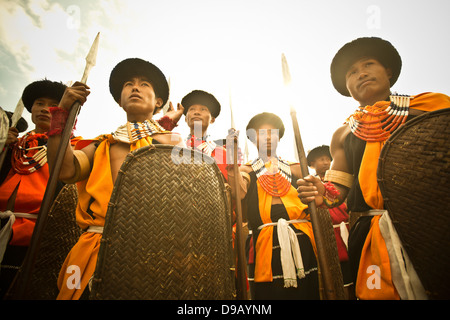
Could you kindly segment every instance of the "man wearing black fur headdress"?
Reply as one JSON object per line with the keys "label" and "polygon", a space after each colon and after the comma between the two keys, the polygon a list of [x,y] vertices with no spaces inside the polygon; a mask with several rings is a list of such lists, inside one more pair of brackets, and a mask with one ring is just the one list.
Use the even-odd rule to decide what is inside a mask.
{"label": "man wearing black fur headdress", "polygon": [[[67,183],[77,183],[78,193],[78,204],[76,212],[76,220],[81,229],[86,230],[68,254],[60,272],[58,283],[60,291],[57,299],[66,300],[70,299],[77,300],[89,294],[88,284],[95,270],[108,205],[119,170],[127,155],[136,149],[154,144],[184,145],[181,137],[165,129],[153,117],[168,102],[169,90],[167,81],[161,70],[150,62],[137,58],[130,58],[119,62],[113,69],[110,75],[109,85],[111,94],[117,103],[126,113],[126,123],[118,128],[111,134],[105,134],[91,140],[80,140],[73,151],[68,145],[63,162],[59,179]],[[49,162],[51,167],[61,140],[61,133],[65,126],[69,111],[76,100],[85,103],[90,88],[80,83],[75,83],[73,87],[69,88],[65,93],[58,107],[50,109],[53,116],[58,115],[58,119],[51,123],[49,138]],[[74,265],[78,266],[81,270],[79,286],[68,287],[67,282],[72,273],[67,272]]]}
{"label": "man wearing black fur headdress", "polygon": [[[31,115],[35,128],[18,138],[20,128],[10,128],[6,145],[10,154],[6,156],[3,168],[9,169],[7,174],[0,186],[0,210],[2,214],[2,225],[5,237],[1,242],[0,252],[5,249],[1,269],[0,276],[1,280],[0,289],[3,297],[18,269],[21,265],[29,245],[49,177],[49,171],[47,161],[47,151],[46,147],[48,138],[47,133],[50,127],[51,115],[48,108],[57,106],[66,88],[64,84],[45,79],[29,84],[23,91],[22,100],[26,109]],[[58,190],[63,186],[59,184]]]}
{"label": "man wearing black fur headdress", "polygon": [[[315,202],[317,206],[325,205],[330,208],[338,207],[346,198],[350,216],[350,224],[355,216],[355,224],[350,231],[348,248],[357,299],[425,299],[426,295],[421,283],[412,279],[418,279],[413,267],[406,271],[397,267],[408,264],[406,257],[392,254],[393,250],[388,248],[381,231],[393,229],[377,180],[377,167],[382,147],[391,135],[408,120],[424,113],[450,107],[450,98],[446,94],[427,92],[411,96],[392,94],[391,89],[399,77],[402,65],[401,57],[393,45],[388,41],[375,37],[365,37],[356,39],[344,45],[336,54],[330,66],[331,79],[334,87],[342,95],[353,98],[358,104],[358,108],[334,134],[330,146],[333,163],[331,169],[326,172],[323,184],[318,177],[309,176],[298,181],[298,193],[303,203]],[[383,285],[375,289],[368,285],[372,280],[376,276]],[[380,269],[374,275],[373,266]],[[395,270],[391,270],[391,266],[397,266]]]}
{"label": "man wearing black fur headdress", "polygon": [[281,119],[273,113],[264,112],[254,116],[249,122],[246,129],[247,137],[258,148],[258,159],[240,167],[240,180],[243,187],[244,201],[247,208],[248,227],[252,232],[248,247],[249,282],[252,300],[268,300],[281,299],[285,300],[320,299],[319,290],[318,273],[315,244],[311,223],[305,209],[308,207],[299,201],[295,185],[296,181],[301,175],[300,165],[283,160],[277,155],[277,148],[279,141],[284,135],[285,128]]}

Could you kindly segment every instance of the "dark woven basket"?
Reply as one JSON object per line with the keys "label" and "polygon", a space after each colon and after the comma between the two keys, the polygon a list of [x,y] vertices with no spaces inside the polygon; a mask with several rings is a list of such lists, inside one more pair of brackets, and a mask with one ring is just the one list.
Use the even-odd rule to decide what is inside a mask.
{"label": "dark woven basket", "polygon": [[106,220],[90,297],[92,299],[163,299],[167,300],[180,299],[192,300],[199,299],[233,299],[235,295],[230,216],[231,212],[223,177],[213,159],[195,151],[169,146],[160,145],[141,148],[129,154],[121,167],[111,198]]}
{"label": "dark woven basket", "polygon": [[29,286],[26,295],[26,299],[55,300],[59,292],[57,285],[57,281],[61,267],[67,255],[75,244],[82,233],[82,231],[76,222],[75,214],[78,196],[77,187],[73,184],[69,184],[64,186],[55,200],[49,212],[46,225],[43,231],[41,243],[37,257],[34,266]]}
{"label": "dark woven basket", "polygon": [[377,174],[379,184],[387,209],[402,243],[416,270],[430,298],[435,299],[450,299],[450,277],[448,273],[450,269],[450,208],[449,204],[450,184],[450,108],[437,111],[426,113],[408,122],[394,133],[388,140],[381,151]]}

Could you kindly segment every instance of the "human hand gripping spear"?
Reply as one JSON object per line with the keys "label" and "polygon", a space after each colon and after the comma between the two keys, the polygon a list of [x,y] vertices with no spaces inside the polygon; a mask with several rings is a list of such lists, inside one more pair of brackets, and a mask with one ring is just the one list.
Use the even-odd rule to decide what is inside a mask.
{"label": "human hand gripping spear", "polygon": [[[66,148],[70,140],[72,131],[81,106],[80,102],[76,100],[69,112],[66,124],[62,132],[60,142],[54,163],[54,165],[51,169],[50,175],[41,205],[39,213],[29,247],[22,267],[19,271],[16,278],[16,282],[17,290],[12,291],[12,298],[17,299],[24,299],[31,277],[33,271],[34,265],[39,249],[43,231],[45,228],[48,215],[53,202],[59,175],[64,157]],[[98,33],[94,41],[86,58],[86,64],[82,78],[80,82],[86,84],[87,79],[91,69],[96,63],[100,33]]]}
{"label": "human hand gripping spear", "polygon": [[231,160],[229,156],[229,150],[231,151],[230,145],[228,145],[231,139],[227,139],[227,161],[232,161],[233,169],[236,210],[236,239],[235,244],[237,255],[237,299],[242,300],[248,300],[247,287],[246,269],[245,246],[243,236],[243,229],[242,225],[243,221],[242,214],[242,209],[240,191],[240,186],[238,177],[240,176],[238,164],[238,137],[235,125],[231,101],[231,92],[230,95],[231,128],[229,131],[229,137],[232,137],[233,153],[233,159]]}
{"label": "human hand gripping spear", "polygon": [[[320,225],[319,218],[315,202],[314,201],[308,204],[308,208],[311,220],[315,242],[316,244],[319,268],[321,272],[325,291],[326,298],[330,300],[335,300],[340,298],[339,288],[335,288],[332,274],[330,268],[331,263],[326,250],[324,233]],[[296,112],[292,104],[290,106],[290,113],[292,120],[298,156],[299,161],[303,178],[309,175],[309,171],[297,119]],[[285,87],[289,87],[291,80],[291,76],[285,55],[282,53],[282,70]]]}

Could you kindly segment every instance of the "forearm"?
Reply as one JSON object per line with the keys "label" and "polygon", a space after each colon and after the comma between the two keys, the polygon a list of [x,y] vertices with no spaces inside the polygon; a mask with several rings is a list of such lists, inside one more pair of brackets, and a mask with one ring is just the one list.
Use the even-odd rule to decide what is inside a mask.
{"label": "forearm", "polygon": [[[61,168],[58,176],[59,180],[63,181],[68,180],[75,175],[75,167],[73,150],[68,140],[68,142],[60,152],[64,152],[64,157],[62,161]],[[47,144],[47,154],[49,169],[51,172],[56,164],[57,155],[60,143],[61,143],[61,135],[54,135],[49,137]]]}
{"label": "forearm", "polygon": [[324,203],[327,207],[334,207],[338,206],[344,202],[352,185],[353,181],[353,175],[343,171],[332,170],[328,170],[325,175],[325,182],[324,184],[325,190],[323,195]]}
{"label": "forearm", "polygon": [[[65,142],[61,150],[58,149],[61,143],[61,136],[66,126],[67,119],[70,111],[76,102],[78,102],[82,105],[86,102],[88,94],[90,94],[89,87],[84,84],[76,81],[71,87],[67,87],[59,103],[59,107],[51,107],[49,110],[52,115],[50,129],[47,134],[49,138],[47,147],[49,168],[52,170],[55,166],[58,152],[64,152],[63,158],[58,178],[66,183],[72,183],[66,181],[76,176],[79,172],[76,165],[74,153],[69,141]],[[86,159],[86,153],[83,154],[83,159]],[[90,161],[88,158],[88,164]]]}
{"label": "forearm", "polygon": [[64,157],[61,166],[60,172],[58,176],[60,180],[64,180],[71,177],[75,174],[75,168],[73,160],[73,153],[72,148],[69,143],[69,141],[65,142],[65,144],[61,150],[58,150],[62,140],[61,135],[65,128],[69,112],[63,108],[57,107],[53,107],[49,109],[52,116],[49,132],[48,130],[48,137],[47,148],[49,169],[51,170],[55,167],[58,156],[58,152],[64,152]]}
{"label": "forearm", "polygon": [[333,158],[333,163],[330,170],[326,170],[324,179],[325,183],[337,190],[337,202],[332,206],[337,206],[343,203],[346,199],[354,180],[352,172],[347,161],[347,157],[344,146],[345,139],[349,133],[349,129],[348,126],[343,126],[337,130],[333,136],[330,146],[330,151]]}

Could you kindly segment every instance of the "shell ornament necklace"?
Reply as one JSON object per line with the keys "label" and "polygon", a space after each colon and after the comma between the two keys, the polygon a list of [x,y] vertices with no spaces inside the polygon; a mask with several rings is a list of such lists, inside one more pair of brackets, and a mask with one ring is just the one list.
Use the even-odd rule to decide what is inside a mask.
{"label": "shell ornament necklace", "polygon": [[143,122],[128,122],[124,125],[120,126],[112,135],[115,140],[125,143],[130,144],[134,143],[141,139],[146,137],[150,137],[156,133],[162,133],[166,132],[164,128],[157,122],[152,119],[150,120],[146,120]]}

